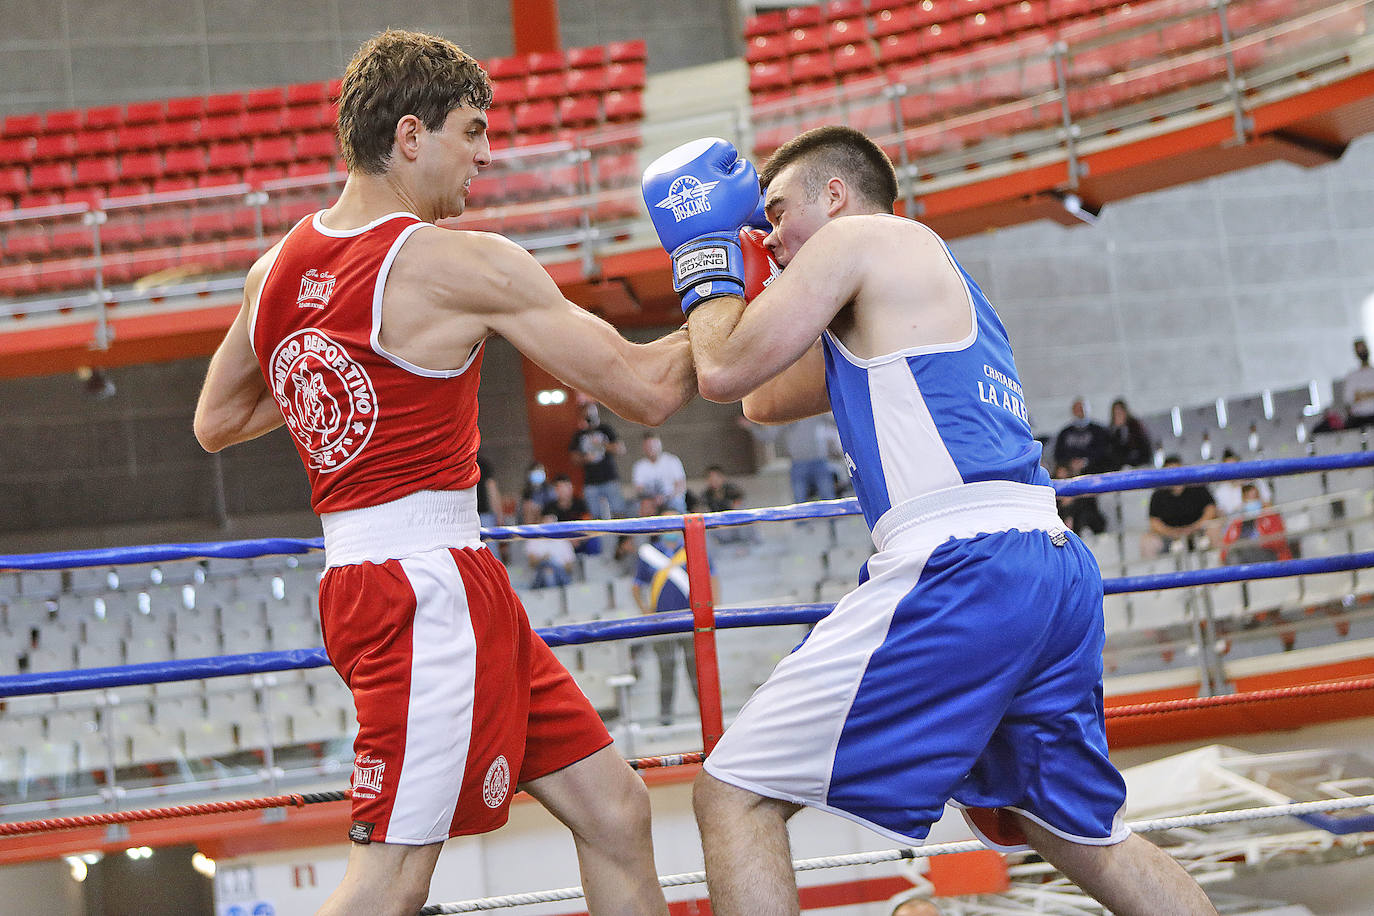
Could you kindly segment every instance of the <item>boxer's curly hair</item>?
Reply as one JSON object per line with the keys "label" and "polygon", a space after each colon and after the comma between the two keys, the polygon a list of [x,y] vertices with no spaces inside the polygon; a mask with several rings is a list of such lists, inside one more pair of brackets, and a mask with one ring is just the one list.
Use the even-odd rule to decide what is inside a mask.
{"label": "boxer's curly hair", "polygon": [[347,169],[369,174],[383,174],[390,161],[397,122],[406,115],[415,115],[429,131],[441,130],[450,111],[465,104],[484,111],[492,104],[492,85],[478,61],[447,39],[414,31],[388,29],[370,39],[359,48],[345,71],[338,106],[338,141]]}
{"label": "boxer's curly hair", "polygon": [[808,130],[782,145],[769,158],[760,172],[760,184],[765,189],[784,168],[798,162],[805,162],[804,180],[806,193],[814,195],[833,177],[843,177],[852,189],[873,205],[891,211],[899,194],[896,172],[887,154],[873,141],[861,132],[844,125],[828,125]]}

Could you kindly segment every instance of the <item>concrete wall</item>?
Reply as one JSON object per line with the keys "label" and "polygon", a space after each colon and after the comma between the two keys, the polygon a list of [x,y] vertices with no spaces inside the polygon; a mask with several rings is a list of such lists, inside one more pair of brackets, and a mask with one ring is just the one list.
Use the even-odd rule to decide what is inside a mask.
{"label": "concrete wall", "polygon": [[[416,28],[452,38],[477,57],[509,55],[513,49],[510,0],[465,0],[440,3],[423,0],[395,0],[382,4],[358,0],[295,0],[289,3],[233,0],[0,0],[0,114],[199,94],[337,77],[357,46],[370,35],[388,26]],[[619,39],[647,38],[650,69],[665,70],[716,60],[738,53],[741,33],[733,0],[564,0],[560,5],[564,46],[592,45]]]}
{"label": "concrete wall", "polygon": [[1281,162],[1109,205],[1095,227],[1066,228],[1046,221],[956,241],[950,247],[994,302],[1010,333],[1036,429],[1051,432],[1067,421],[1069,401],[1078,393],[1090,397],[1096,416],[1104,417],[1112,399],[1123,395],[1138,413],[1317,380],[1326,386],[1353,367],[1350,339],[1368,330],[1361,305],[1374,291],[1374,138],[1363,138],[1339,162],[1309,170]]}

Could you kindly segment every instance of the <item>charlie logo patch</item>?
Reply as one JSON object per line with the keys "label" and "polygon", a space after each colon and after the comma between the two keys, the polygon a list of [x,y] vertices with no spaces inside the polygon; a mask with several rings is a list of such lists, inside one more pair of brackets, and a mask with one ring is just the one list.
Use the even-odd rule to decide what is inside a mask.
{"label": "charlie logo patch", "polygon": [[332,294],[337,278],[329,272],[314,269],[310,269],[302,276],[300,289],[297,302],[298,307],[307,307],[321,309],[326,307]]}
{"label": "charlie logo patch", "polygon": [[385,761],[360,754],[356,759],[351,784],[352,796],[362,798],[376,798],[382,793]]}
{"label": "charlie logo patch", "polygon": [[494,809],[500,807],[507,797],[510,785],[510,768],[504,755],[499,755],[488,768],[483,782],[483,801],[489,807]]}
{"label": "charlie logo patch", "polygon": [[709,192],[720,182],[716,181],[702,182],[693,175],[683,175],[675,179],[670,185],[668,194],[663,200],[656,203],[656,207],[671,210],[677,223],[684,219],[710,211]]}
{"label": "charlie logo patch", "polygon": [[289,431],[307,453],[309,466],[322,473],[331,472],[346,464],[363,449],[375,429],[377,410],[375,390],[364,368],[341,347],[317,329],[305,329],[288,336],[276,347],[270,363],[273,394],[281,408]]}
{"label": "charlie logo patch", "polygon": [[353,821],[349,831],[349,839],[354,842],[362,844],[370,844],[371,836],[375,828],[375,823],[358,821]]}

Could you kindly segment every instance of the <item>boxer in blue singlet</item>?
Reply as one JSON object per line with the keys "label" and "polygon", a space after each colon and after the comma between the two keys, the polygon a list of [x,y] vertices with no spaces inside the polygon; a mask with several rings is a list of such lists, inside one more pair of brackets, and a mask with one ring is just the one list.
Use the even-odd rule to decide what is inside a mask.
{"label": "boxer in blue singlet", "polygon": [[[697,141],[663,157],[646,172],[645,193],[684,298],[701,393],[713,401],[743,400],[746,415],[758,422],[785,422],[833,409],[859,501],[877,549],[853,590],[754,694],[708,759],[694,791],[714,912],[722,916],[798,913],[785,821],[802,805],[834,812],[900,841],[922,841],[948,800],[961,807],[980,839],[1003,850],[1033,847],[1119,916],[1216,913],[1203,892],[1171,858],[1124,827],[1125,784],[1107,756],[1102,703],[1102,583],[1093,555],[1061,522],[1031,429],[1007,334],[987,298],[930,228],[892,215],[898,185],[890,161],[872,141],[848,127],[825,127],[805,133],[778,150],[761,173],[770,232],[761,244],[785,270],[747,305],[731,282],[729,235],[747,213],[749,170],[723,141]],[[745,239],[742,261],[756,257]]]}

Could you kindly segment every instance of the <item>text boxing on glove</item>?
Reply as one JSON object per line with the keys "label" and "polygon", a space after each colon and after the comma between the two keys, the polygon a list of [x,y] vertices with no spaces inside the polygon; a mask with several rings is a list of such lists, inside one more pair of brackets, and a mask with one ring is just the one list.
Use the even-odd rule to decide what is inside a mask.
{"label": "text boxing on glove", "polygon": [[662,245],[670,253],[673,263],[674,288],[681,298],[684,314],[703,300],[724,295],[744,295],[744,265],[737,232],[750,219],[759,202],[759,184],[753,164],[740,158],[732,143],[718,138],[705,138],[682,145],[654,161],[644,172],[642,183],[644,197]]}
{"label": "text boxing on glove", "polygon": [[747,226],[738,231],[744,269],[744,297],[747,302],[751,302],[780,274],[781,269],[763,243],[769,233],[763,230]]}

